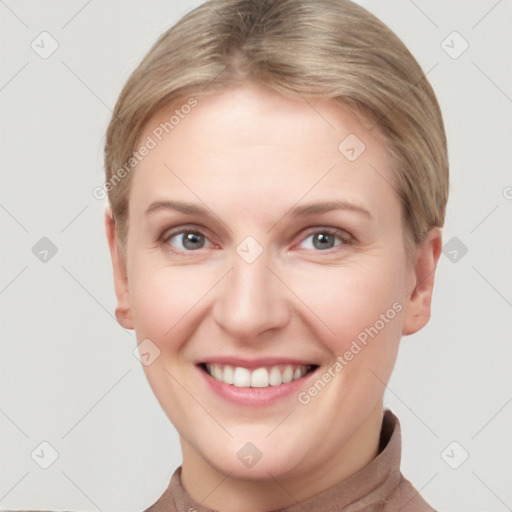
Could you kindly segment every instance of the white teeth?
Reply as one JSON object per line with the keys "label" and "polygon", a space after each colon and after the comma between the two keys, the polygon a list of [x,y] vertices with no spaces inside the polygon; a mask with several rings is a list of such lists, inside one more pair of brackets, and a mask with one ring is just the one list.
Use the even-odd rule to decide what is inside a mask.
{"label": "white teeth", "polygon": [[281,372],[278,367],[273,366],[270,372],[269,379],[269,384],[272,386],[276,386],[282,384],[282,376]]}
{"label": "white teeth", "polygon": [[292,381],[294,374],[294,372],[291,366],[289,365],[287,366],[286,366],[285,370],[282,375],[282,379],[283,383],[288,383]]}
{"label": "white teeth", "polygon": [[234,370],[232,366],[226,365],[224,368],[223,378],[222,379],[218,379],[216,380],[221,380],[224,382],[228,384],[233,384],[234,382]]}
{"label": "white teeth", "polygon": [[269,376],[268,371],[264,368],[258,368],[252,372],[251,377],[251,387],[269,387]]}
{"label": "white teeth", "polygon": [[[251,373],[248,369],[241,367],[236,367],[234,371],[234,380],[233,384],[237,387],[250,387],[251,383]],[[219,380],[214,373],[213,377]],[[217,365],[212,365],[215,366]]]}
{"label": "white teeth", "polygon": [[219,365],[213,365],[213,374],[214,378],[218,380],[222,380],[223,376],[223,372]]}
{"label": "white teeth", "polygon": [[229,365],[211,364],[206,364],[207,371],[212,377],[221,382],[239,387],[243,387],[264,388],[270,386],[276,386],[289,383],[300,378],[306,374],[310,366],[302,365],[290,365],[282,366],[262,367],[252,370],[242,367],[234,367]]}

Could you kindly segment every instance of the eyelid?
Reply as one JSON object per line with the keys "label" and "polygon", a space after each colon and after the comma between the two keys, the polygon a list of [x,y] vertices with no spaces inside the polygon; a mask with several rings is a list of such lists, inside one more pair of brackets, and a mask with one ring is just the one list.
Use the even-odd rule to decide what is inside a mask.
{"label": "eyelid", "polygon": [[319,233],[326,233],[334,235],[339,237],[343,239],[355,240],[355,237],[351,233],[346,230],[339,228],[333,227],[329,227],[320,225],[308,228],[308,237],[312,234]]}
{"label": "eyelid", "polygon": [[169,228],[164,230],[160,238],[164,239],[168,239],[179,234],[190,232],[199,233],[205,235],[206,228],[198,225],[181,225],[173,228]]}

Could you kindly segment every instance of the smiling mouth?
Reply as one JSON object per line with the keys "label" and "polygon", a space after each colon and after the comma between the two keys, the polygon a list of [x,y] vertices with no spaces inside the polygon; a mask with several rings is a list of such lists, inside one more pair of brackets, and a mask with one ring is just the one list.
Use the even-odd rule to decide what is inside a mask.
{"label": "smiling mouth", "polygon": [[217,381],[240,388],[264,388],[272,386],[279,386],[297,380],[314,371],[319,366],[315,365],[298,365],[288,364],[250,369],[243,367],[224,364],[214,364],[202,363],[198,365],[202,369]]}

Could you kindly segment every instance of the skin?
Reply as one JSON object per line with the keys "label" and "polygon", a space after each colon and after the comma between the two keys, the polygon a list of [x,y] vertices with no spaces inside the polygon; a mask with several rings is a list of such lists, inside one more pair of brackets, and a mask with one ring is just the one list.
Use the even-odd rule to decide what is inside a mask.
{"label": "skin", "polygon": [[[198,106],[141,162],[133,173],[129,204],[129,224],[126,258],[121,257],[110,210],[106,211],[106,227],[112,258],[117,299],[117,318],[123,327],[136,330],[138,342],[148,338],[161,350],[159,358],[143,369],[162,407],[180,434],[183,456],[182,482],[191,498],[219,511],[262,511],[289,506],[313,496],[362,469],[377,455],[383,412],[383,392],[393,369],[401,337],[420,330],[429,320],[434,273],[441,249],[441,231],[435,227],[410,260],[406,256],[401,204],[386,147],[351,112],[326,99],[303,101],[285,98],[255,85],[247,84],[198,98]],[[212,392],[198,376],[197,362],[213,356],[264,357],[293,357],[320,365],[312,381],[331,367],[363,330],[376,322],[396,302],[403,308],[306,406],[293,394],[263,408],[230,404]],[[341,199],[364,208],[370,215],[348,210],[337,210],[300,219],[288,214],[292,207]],[[214,214],[213,219],[161,209],[145,214],[150,203],[175,200],[206,206]],[[353,132],[367,145],[365,151],[352,163],[337,149],[341,141]],[[253,263],[246,263],[235,250],[246,236],[252,236],[264,251]],[[250,440],[263,455],[251,469],[242,464],[236,454]],[[182,227],[185,232],[203,232],[192,250],[183,244],[183,235],[163,236]],[[315,239],[327,229],[339,229],[341,238],[324,247]],[[170,107],[156,114],[141,137],[141,141],[174,110]],[[299,389],[307,391],[312,384],[311,377]]]}

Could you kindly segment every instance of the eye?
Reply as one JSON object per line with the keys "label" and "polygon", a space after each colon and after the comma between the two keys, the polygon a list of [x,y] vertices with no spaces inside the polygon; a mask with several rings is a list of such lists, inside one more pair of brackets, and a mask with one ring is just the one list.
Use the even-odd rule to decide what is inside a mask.
{"label": "eye", "polygon": [[172,233],[172,232],[164,235],[163,240],[165,243],[171,246],[179,252],[189,252],[204,248],[206,243],[211,245],[206,236],[200,231],[188,229],[184,230],[182,229],[181,231]]}
{"label": "eye", "polygon": [[345,231],[322,229],[311,234],[303,240],[302,244],[306,244],[305,249],[314,249],[322,251],[328,250],[340,245],[345,245],[351,243],[351,237]]}
{"label": "eye", "polygon": [[[162,236],[162,240],[165,245],[169,246],[176,252],[193,252],[213,245],[202,231],[194,228],[182,228],[178,231],[168,232]],[[353,242],[352,236],[343,230],[331,229],[318,229],[305,238],[301,243],[301,249],[323,251],[327,251],[341,245],[347,245]]]}

